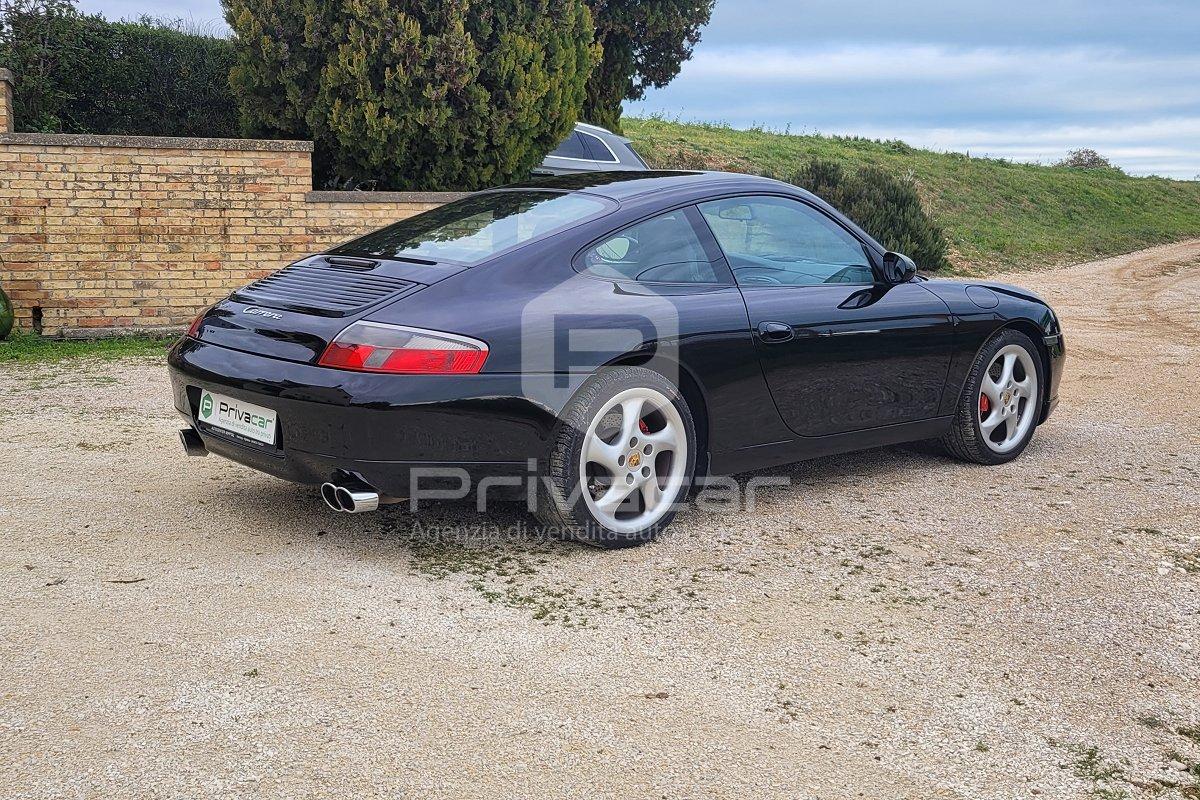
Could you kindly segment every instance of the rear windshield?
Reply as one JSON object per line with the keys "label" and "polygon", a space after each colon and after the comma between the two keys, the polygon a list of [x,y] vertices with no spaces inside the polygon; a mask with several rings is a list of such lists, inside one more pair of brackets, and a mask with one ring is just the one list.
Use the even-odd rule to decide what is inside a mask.
{"label": "rear windshield", "polygon": [[595,196],[534,190],[521,190],[483,193],[459,200],[404,220],[333,249],[331,254],[391,258],[407,258],[472,265],[515,246],[550,234],[609,210],[609,203]]}

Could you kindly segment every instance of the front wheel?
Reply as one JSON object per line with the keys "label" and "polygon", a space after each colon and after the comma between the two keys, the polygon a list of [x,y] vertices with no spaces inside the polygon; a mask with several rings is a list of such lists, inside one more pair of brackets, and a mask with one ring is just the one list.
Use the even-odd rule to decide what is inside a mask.
{"label": "front wheel", "polygon": [[676,387],[657,372],[637,367],[619,367],[604,371],[582,388],[564,411],[543,470],[536,513],[540,522],[582,542],[605,548],[625,547],[650,541],[671,522],[690,485],[696,459],[696,436],[691,411]]}
{"label": "front wheel", "polygon": [[1044,381],[1042,362],[1037,348],[1028,336],[1016,330],[1003,330],[985,344],[968,376],[951,431],[941,440],[950,453],[965,460],[991,465],[1008,462],[1020,455],[1031,440],[1041,413]]}

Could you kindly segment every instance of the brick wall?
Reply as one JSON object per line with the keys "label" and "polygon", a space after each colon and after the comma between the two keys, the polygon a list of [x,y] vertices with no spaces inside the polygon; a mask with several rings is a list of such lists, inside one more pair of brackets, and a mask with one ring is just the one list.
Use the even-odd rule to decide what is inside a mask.
{"label": "brick wall", "polygon": [[0,282],[15,303],[18,327],[71,336],[180,328],[201,309],[237,287],[281,267],[295,258],[437,205],[457,194],[312,192],[310,142],[4,133],[9,104],[0,96]]}

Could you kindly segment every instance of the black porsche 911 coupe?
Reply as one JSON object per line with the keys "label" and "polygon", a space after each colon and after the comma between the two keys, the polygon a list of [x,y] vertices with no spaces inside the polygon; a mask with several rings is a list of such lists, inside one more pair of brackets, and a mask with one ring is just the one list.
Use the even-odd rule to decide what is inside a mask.
{"label": "black porsche 911 coupe", "polygon": [[188,422],[180,435],[189,454],[215,453],[283,479],[317,485],[331,508],[355,513],[415,495],[525,498],[541,522],[588,543],[612,548],[647,541],[668,525],[690,491],[708,479],[839,452],[922,439],[940,439],[955,456],[983,464],[1001,464],[1018,456],[1054,408],[1065,356],[1063,336],[1053,310],[1032,292],[997,283],[921,278],[910,259],[885,249],[823,200],[790,185],[758,177],[704,172],[636,172],[561,176],[474,194],[293,264],[235,292],[200,315],[168,357],[176,407]]}

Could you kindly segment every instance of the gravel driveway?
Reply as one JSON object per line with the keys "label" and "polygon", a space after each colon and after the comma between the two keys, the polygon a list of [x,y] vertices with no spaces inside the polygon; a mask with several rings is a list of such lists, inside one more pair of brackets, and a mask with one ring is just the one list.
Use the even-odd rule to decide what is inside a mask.
{"label": "gravel driveway", "polygon": [[219,460],[182,458],[162,364],[136,360],[0,369],[0,518],[6,542],[0,557],[0,797],[745,797],[834,798],[1200,797],[1200,246],[1195,240],[1105,261],[1012,278],[1047,295],[1063,317],[1069,355],[1060,408],[1020,461],[997,469],[963,465],[922,447],[892,448],[810,462],[784,470],[793,486],[765,492],[757,513],[689,510],[663,542],[610,554],[521,535],[522,516],[481,515],[453,503],[414,516],[395,508],[360,517],[331,515],[315,494]]}

